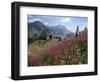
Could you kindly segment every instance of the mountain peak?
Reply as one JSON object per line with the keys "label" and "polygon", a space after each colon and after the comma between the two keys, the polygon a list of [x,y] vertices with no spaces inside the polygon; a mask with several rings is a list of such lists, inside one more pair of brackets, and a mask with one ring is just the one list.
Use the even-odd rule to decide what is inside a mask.
{"label": "mountain peak", "polygon": [[68,29],[67,30],[66,26],[60,24],[53,26],[48,26],[43,23],[44,22],[39,21],[35,21],[32,23],[28,23],[29,30],[28,28],[29,32],[32,32],[30,34],[34,36],[34,35],[38,34],[37,35],[49,34],[49,32],[51,32],[58,36],[62,36],[66,37],[67,33],[68,34],[70,35],[74,33],[72,32]]}
{"label": "mountain peak", "polygon": [[35,21],[32,23],[39,23],[44,24],[42,22],[38,20],[39,21]]}
{"label": "mountain peak", "polygon": [[60,27],[61,26],[62,27],[63,26],[64,28],[64,25],[60,24],[56,25]]}

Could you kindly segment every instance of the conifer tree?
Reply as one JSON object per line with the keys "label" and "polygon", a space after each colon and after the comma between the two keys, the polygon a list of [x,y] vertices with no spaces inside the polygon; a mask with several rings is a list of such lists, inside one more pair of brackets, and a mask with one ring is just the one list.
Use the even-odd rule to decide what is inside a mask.
{"label": "conifer tree", "polygon": [[76,38],[79,34],[79,26],[77,26],[76,33]]}
{"label": "conifer tree", "polygon": [[87,27],[86,25],[84,31],[87,31]]}

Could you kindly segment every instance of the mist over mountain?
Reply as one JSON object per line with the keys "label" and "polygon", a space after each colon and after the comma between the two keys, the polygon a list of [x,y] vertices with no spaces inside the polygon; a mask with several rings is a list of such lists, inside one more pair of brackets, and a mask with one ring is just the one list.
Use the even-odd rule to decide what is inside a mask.
{"label": "mist over mountain", "polygon": [[28,23],[28,37],[31,38],[35,38],[33,37],[37,38],[36,37],[44,36],[48,36],[50,32],[51,33],[52,33],[56,36],[63,36],[64,38],[68,38],[74,36],[75,34],[71,31],[68,29],[66,29],[68,28],[64,26],[59,24],[54,26],[50,26],[46,25],[42,22],[38,21],[36,21],[32,23]]}
{"label": "mist over mountain", "polygon": [[49,27],[51,32],[52,32],[56,35],[66,36],[67,38],[67,34],[75,34],[73,32],[68,29],[64,26],[59,24],[60,25],[52,26]]}

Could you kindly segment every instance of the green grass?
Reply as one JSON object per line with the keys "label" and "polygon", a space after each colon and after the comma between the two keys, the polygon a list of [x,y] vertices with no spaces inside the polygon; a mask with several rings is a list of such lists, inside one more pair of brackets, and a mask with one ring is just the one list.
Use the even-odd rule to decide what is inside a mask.
{"label": "green grass", "polygon": [[42,52],[43,50],[55,45],[61,42],[62,41],[58,41],[58,39],[52,39],[50,40],[38,40],[28,45],[28,53],[35,55],[36,55]]}

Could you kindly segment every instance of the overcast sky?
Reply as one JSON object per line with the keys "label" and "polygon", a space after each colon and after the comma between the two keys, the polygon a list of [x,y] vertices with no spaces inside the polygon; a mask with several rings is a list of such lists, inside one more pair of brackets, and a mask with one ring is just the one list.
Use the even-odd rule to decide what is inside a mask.
{"label": "overcast sky", "polygon": [[78,26],[79,26],[79,30],[81,31],[84,30],[85,26],[87,26],[88,22],[88,18],[86,17],[79,17],[65,16],[46,16],[42,15],[44,16],[40,15],[41,16],[37,15],[28,15],[27,20],[28,18],[28,22],[40,21],[44,23],[45,25],[52,26],[59,25],[57,24],[63,25],[68,29],[73,32],[75,32],[77,27]]}

